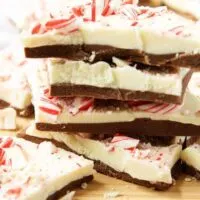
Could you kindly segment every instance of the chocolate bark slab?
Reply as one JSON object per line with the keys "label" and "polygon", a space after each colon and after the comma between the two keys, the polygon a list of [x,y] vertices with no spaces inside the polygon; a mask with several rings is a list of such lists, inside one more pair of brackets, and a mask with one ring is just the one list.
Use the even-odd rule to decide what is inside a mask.
{"label": "chocolate bark slab", "polygon": [[[147,187],[162,191],[166,190],[172,186],[172,184],[169,184],[161,182],[157,182],[153,183],[149,181],[146,181],[133,178],[128,174],[123,172],[119,172],[102,162],[98,160],[94,160],[94,169],[98,170],[96,171],[98,172],[111,177],[115,178],[132,183],[133,183]],[[172,177],[177,180],[181,173],[181,162],[182,161],[178,160],[171,170]],[[50,141],[58,147],[77,154],[78,153],[74,151],[66,145],[64,143],[49,139],[44,139],[48,141]],[[24,134],[19,135],[19,136],[27,140],[29,140],[36,143],[40,143],[41,142],[45,140],[40,138]],[[88,158],[84,156],[86,159],[90,159]]]}
{"label": "chocolate bark slab", "polygon": [[[145,53],[141,51],[135,50],[121,49],[108,46],[98,45],[87,45],[83,46],[79,45],[52,45],[50,46],[33,47],[31,48],[25,47],[25,54],[27,58],[43,58],[56,57],[65,58],[73,60],[82,60],[89,61],[93,62],[102,61],[102,60],[107,61],[111,60],[113,56],[124,59],[127,59],[136,62],[143,63],[149,65],[154,65],[162,67],[165,67],[165,65],[169,65],[177,67],[189,67],[199,71],[200,61],[200,54],[189,54],[183,53],[159,55]],[[91,55],[95,52],[94,59],[91,60]]]}
{"label": "chocolate bark slab", "polygon": [[135,119],[134,121],[128,122],[105,123],[98,123],[76,124],[71,124],[73,123],[65,124],[56,124],[40,123],[36,123],[36,128],[41,131],[70,132],[79,132],[97,134],[106,133],[108,134],[119,133],[127,135],[130,135],[134,133],[142,133],[143,135],[156,136],[195,136],[199,134],[200,130],[200,126],[195,125],[191,124],[185,124],[177,122],[170,121],[164,120],[153,120],[145,118],[140,118],[142,119]]}

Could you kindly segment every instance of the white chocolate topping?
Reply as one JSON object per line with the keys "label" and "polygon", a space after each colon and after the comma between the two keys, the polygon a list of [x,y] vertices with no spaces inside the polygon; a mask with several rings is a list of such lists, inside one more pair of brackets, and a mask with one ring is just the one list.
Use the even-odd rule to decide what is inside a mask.
{"label": "white chocolate topping", "polygon": [[159,7],[155,8],[145,7],[137,7],[133,5],[124,5],[117,9],[111,9],[110,5],[106,5],[112,10],[105,12],[105,7],[96,6],[91,4],[70,8],[66,15],[55,16],[55,19],[51,19],[36,25],[31,31],[31,33],[24,34],[24,46],[28,48],[60,44],[71,45],[78,44],[82,45],[83,44],[106,45],[123,49],[129,49],[143,51],[150,54],[154,54],[158,55],[163,54],[174,54],[183,52],[190,53],[199,53],[200,45],[199,35],[200,33],[200,27],[197,23],[177,15],[171,11],[168,11],[166,7]]}

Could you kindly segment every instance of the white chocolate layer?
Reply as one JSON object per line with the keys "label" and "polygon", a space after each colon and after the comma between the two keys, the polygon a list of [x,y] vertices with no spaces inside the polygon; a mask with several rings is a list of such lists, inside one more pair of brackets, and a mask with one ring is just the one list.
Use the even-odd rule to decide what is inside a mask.
{"label": "white chocolate layer", "polygon": [[[128,5],[122,6],[114,15],[102,16],[97,14],[96,21],[84,22],[85,18],[91,17],[91,7],[87,5],[83,16],[77,18],[73,24],[76,29],[72,33],[69,31],[69,27],[57,28],[56,25],[46,30],[45,27],[45,23],[41,23],[41,25],[45,31],[41,33],[29,34],[28,33],[24,34],[24,46],[29,48],[52,45],[63,45],[84,44],[88,45],[92,44],[97,45],[105,45],[123,49],[128,49],[142,51],[150,54],[154,54],[158,55],[163,54],[174,54],[183,52],[190,53],[199,53],[200,49],[200,39],[199,41],[200,28],[198,24],[182,17],[168,10],[164,7],[153,8],[147,7],[136,7],[132,5]],[[56,16],[55,19],[60,19],[61,17]],[[98,8],[96,13],[99,13]]]}
{"label": "white chocolate layer", "polygon": [[65,144],[74,151],[91,159],[99,161],[109,166],[117,171],[122,172],[129,174],[133,178],[149,181],[153,183],[160,182],[171,184],[172,182],[171,170],[175,163],[179,160],[180,154],[182,147],[176,144],[166,147],[154,147],[148,144],[146,149],[137,148],[137,143],[134,142],[132,145],[135,145],[135,151],[133,152],[126,150],[127,145],[131,143],[132,139],[129,139],[130,143],[127,143],[127,137],[125,141],[121,141],[119,147],[117,143],[105,143],[101,142],[101,141],[83,138],[77,135],[69,134],[65,133],[47,132],[41,132],[37,130],[32,126],[27,130],[27,134],[33,136],[43,138],[52,139]]}
{"label": "white chocolate layer", "polygon": [[63,188],[72,182],[93,174],[93,162],[85,159],[72,153],[56,147],[52,143],[48,142],[43,142],[39,144],[40,145],[21,139],[17,138],[5,137],[1,137],[0,148],[3,153],[3,157],[1,154],[1,162],[6,164],[0,164],[0,174],[1,188],[0,199],[8,200],[12,199],[27,200],[42,200],[46,199],[51,195],[55,193]]}
{"label": "white chocolate layer", "polygon": [[145,91],[165,94],[177,96],[181,96],[182,92],[182,83],[184,78],[189,71],[189,69],[181,68],[179,72],[174,74],[170,74],[150,73],[146,71],[138,70],[135,65],[134,67],[129,65],[129,63],[114,57],[112,62],[116,64],[116,67],[111,67],[108,63],[104,62],[99,62],[92,64],[86,63],[82,61],[71,61],[50,60],[48,67],[48,72],[50,85],[57,84],[64,84],[81,85],[92,86],[102,88],[122,89],[134,91],[138,91],[145,92]]}
{"label": "white chocolate layer", "polygon": [[187,165],[192,167],[199,171],[200,171],[200,164],[199,160],[200,154],[200,145],[195,143],[189,146],[185,149],[183,150],[181,154],[181,158]]}
{"label": "white chocolate layer", "polygon": [[15,130],[17,128],[16,125],[16,115],[17,115],[16,111],[12,108],[6,108],[4,109],[0,109],[0,129],[3,130]]}

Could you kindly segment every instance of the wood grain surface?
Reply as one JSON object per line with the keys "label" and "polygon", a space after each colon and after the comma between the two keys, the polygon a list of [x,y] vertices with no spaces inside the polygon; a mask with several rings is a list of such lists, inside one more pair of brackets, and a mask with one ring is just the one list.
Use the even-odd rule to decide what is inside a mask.
{"label": "wood grain surface", "polygon": [[[76,193],[74,199],[77,200],[99,200],[104,199],[127,200],[200,200],[200,180],[199,182],[185,175],[184,175],[176,182],[175,186],[171,187],[168,191],[162,192],[155,191],[144,187],[128,183],[118,180],[96,173],[93,182],[89,184],[86,189],[79,189]],[[18,125],[18,131],[1,131],[0,134],[3,135],[17,135],[15,134],[28,127],[32,120],[28,120],[20,118],[19,117],[17,121]]]}

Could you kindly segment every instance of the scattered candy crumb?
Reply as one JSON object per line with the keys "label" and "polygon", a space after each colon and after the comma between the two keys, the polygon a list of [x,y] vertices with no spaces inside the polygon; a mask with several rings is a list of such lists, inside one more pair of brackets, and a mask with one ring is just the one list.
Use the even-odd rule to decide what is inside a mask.
{"label": "scattered candy crumb", "polygon": [[82,189],[87,189],[88,185],[87,183],[83,183],[81,186]]}
{"label": "scattered candy crumb", "polygon": [[191,182],[192,180],[192,178],[190,177],[186,177],[184,180],[187,182]]}
{"label": "scattered candy crumb", "polygon": [[115,191],[112,191],[104,193],[104,199],[115,198],[121,196],[122,196],[119,192]]}

